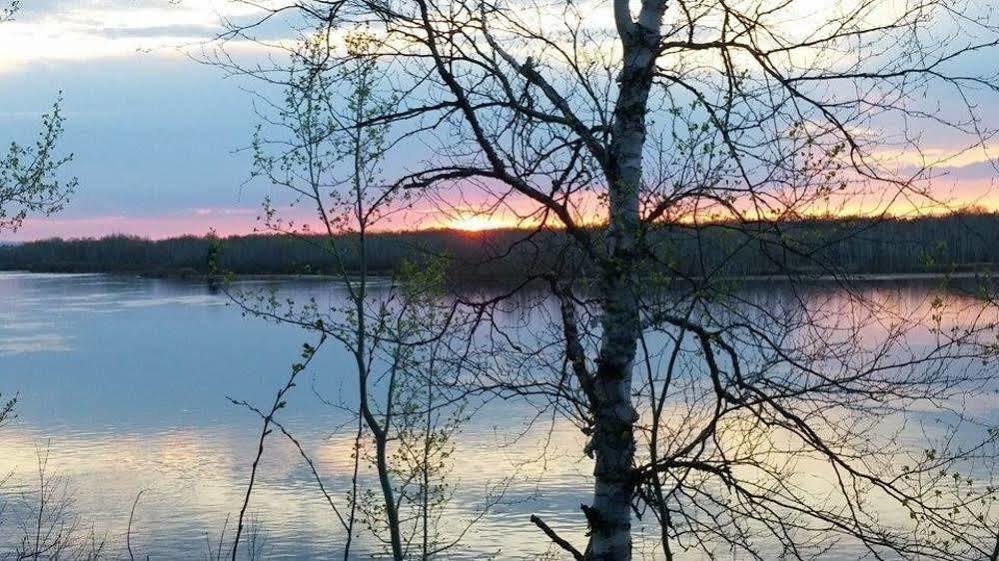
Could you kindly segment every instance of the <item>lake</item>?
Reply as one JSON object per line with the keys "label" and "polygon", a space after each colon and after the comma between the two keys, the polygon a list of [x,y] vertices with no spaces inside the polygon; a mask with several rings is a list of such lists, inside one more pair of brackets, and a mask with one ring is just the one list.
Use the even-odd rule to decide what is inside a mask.
{"label": "lake", "polygon": [[[19,526],[33,497],[39,457],[47,458],[46,471],[61,478],[79,524],[107,533],[121,549],[135,496],[142,492],[133,517],[131,541],[137,557],[155,559],[201,559],[228,521],[228,533],[241,503],[261,426],[249,411],[232,405],[226,397],[269,405],[310,336],[302,330],[244,317],[204,283],[97,275],[52,275],[0,272],[0,392],[18,396],[17,418],[0,430],[0,472],[13,474],[2,489],[7,502],[0,531],[8,550],[20,539]],[[491,403],[462,430],[456,445],[454,524],[479,512],[493,485],[509,480],[502,499],[465,537],[466,550],[454,557],[477,559],[496,554],[503,559],[528,559],[544,553],[550,546],[528,519],[536,512],[578,543],[583,543],[579,503],[588,500],[590,462],[580,453],[582,434],[566,422],[519,436],[535,411],[515,402]],[[279,434],[269,439],[251,509],[266,541],[267,559],[332,559],[340,557],[343,535],[298,451]],[[350,355],[328,344],[308,369],[304,383],[294,390],[281,422],[302,441],[330,489],[339,497],[350,474],[352,435],[344,414],[325,402],[349,391]],[[314,281],[282,281],[280,289],[294,295],[343,298],[337,284]],[[906,286],[902,302],[924,301],[930,288]],[[361,543],[356,558],[364,558],[375,546]]]}

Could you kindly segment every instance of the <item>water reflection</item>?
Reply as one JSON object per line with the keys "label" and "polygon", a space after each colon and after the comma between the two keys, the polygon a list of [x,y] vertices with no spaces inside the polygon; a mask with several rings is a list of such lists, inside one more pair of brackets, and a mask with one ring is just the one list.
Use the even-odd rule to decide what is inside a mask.
{"label": "water reflection", "polygon": [[[8,543],[16,538],[16,521],[39,454],[48,449],[50,468],[67,477],[75,491],[75,511],[121,540],[136,493],[145,491],[134,522],[133,547],[154,559],[202,558],[207,535],[216,536],[227,517],[240,503],[259,428],[257,419],[225,401],[226,394],[260,404],[270,399],[309,335],[298,329],[245,319],[220,296],[199,283],[93,275],[35,275],[0,272],[0,391],[19,393],[18,421],[5,428],[0,443],[0,472],[16,474],[4,490],[12,508],[0,533]],[[464,558],[474,559],[497,553],[502,559],[533,558],[550,548],[527,518],[533,512],[541,515],[567,538],[583,543],[584,525],[577,505],[586,498],[591,463],[580,453],[584,436],[568,422],[554,421],[520,436],[535,411],[521,403],[492,403],[462,432],[456,448],[455,509],[447,521],[456,530],[481,508],[485,497],[499,482],[510,480],[503,499],[467,537]],[[270,439],[251,507],[268,534],[268,549],[274,559],[335,559],[342,546],[342,533],[297,450],[284,439]],[[342,502],[352,470],[350,430],[336,431],[347,419],[318,396],[352,395],[351,378],[335,375],[350,359],[343,349],[325,348],[310,371],[311,379],[293,394],[284,423],[306,446],[328,486]],[[883,314],[883,320],[866,328],[866,338],[876,340],[891,329],[892,317],[924,317],[932,286],[874,287],[866,295]],[[343,296],[338,286],[310,281],[286,281],[281,289],[331,302]],[[817,309],[843,310],[843,298],[821,286],[805,290]],[[821,480],[821,465],[805,457],[798,466],[814,480]],[[759,295],[794,300],[802,296],[759,288]],[[986,395],[975,407],[994,412],[995,402]],[[913,346],[933,336],[926,330],[911,334]],[[376,544],[362,543],[358,555],[375,550]],[[264,281],[245,281],[245,287],[263,287]],[[521,312],[510,306],[511,322]],[[653,554],[653,543],[638,545]]]}

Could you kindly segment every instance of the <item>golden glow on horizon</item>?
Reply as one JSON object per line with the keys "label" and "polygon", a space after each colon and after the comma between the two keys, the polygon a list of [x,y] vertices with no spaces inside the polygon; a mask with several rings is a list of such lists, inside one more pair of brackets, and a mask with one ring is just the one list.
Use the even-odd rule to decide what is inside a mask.
{"label": "golden glow on horizon", "polygon": [[459,213],[459,216],[443,221],[441,227],[469,232],[480,232],[490,230],[528,227],[528,225],[521,221],[482,213]]}
{"label": "golden glow on horizon", "polygon": [[[211,230],[222,236],[255,234],[253,216],[257,211],[251,208],[195,208],[181,213],[142,217],[125,215],[32,217],[19,232],[0,232],[0,241],[27,241],[57,237],[69,238],[94,237],[121,234],[162,239],[184,235],[205,235]],[[942,195],[940,203],[899,200],[890,205],[879,199],[875,201],[851,200],[799,209],[785,216],[767,215],[759,216],[763,220],[804,218],[889,217],[907,219],[961,212],[999,212],[999,197],[994,179],[961,182],[950,191],[938,190]],[[455,210],[425,209],[379,225],[372,231],[397,232],[450,229],[471,234],[500,229],[528,229],[541,227],[541,216],[536,205],[522,200],[509,202],[516,210],[504,209],[491,213],[466,207]],[[605,207],[594,204],[586,207],[586,212],[576,211],[577,224],[587,226],[599,226],[604,223]],[[705,211],[698,222],[703,223],[731,220],[735,217],[730,210],[724,212]],[[297,212],[291,214],[299,225],[308,223],[314,233],[323,230],[313,215]],[[551,215],[547,215],[546,228],[559,229],[564,225]],[[688,224],[692,223],[690,216],[674,216],[670,220]],[[753,219],[748,213],[741,218]]]}

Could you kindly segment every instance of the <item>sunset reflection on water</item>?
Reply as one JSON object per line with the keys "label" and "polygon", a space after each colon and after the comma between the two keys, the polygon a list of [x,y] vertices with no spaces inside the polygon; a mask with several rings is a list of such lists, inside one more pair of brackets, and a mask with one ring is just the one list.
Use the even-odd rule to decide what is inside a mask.
{"label": "sunset reflection on water", "polygon": [[[265,403],[283,378],[306,336],[298,330],[246,319],[201,284],[119,277],[0,274],[0,279],[0,389],[19,393],[18,419],[2,430],[0,472],[13,474],[4,491],[9,504],[0,534],[12,541],[34,481],[37,458],[48,453],[50,470],[64,477],[73,493],[73,512],[122,544],[134,497],[142,491],[133,522],[132,546],[152,559],[201,558],[208,538],[214,539],[240,506],[259,429],[258,418],[227,403],[225,396]],[[464,428],[457,440],[451,482],[456,492],[446,524],[457,534],[491,499],[496,505],[466,536],[460,558],[478,559],[497,553],[503,559],[532,559],[551,547],[528,519],[535,513],[575,543],[585,543],[585,524],[578,505],[588,500],[591,461],[581,453],[586,439],[576,427],[561,418],[535,417],[535,408],[511,401],[491,403]],[[269,439],[250,509],[264,531],[273,557],[279,559],[320,559],[341,556],[343,533],[296,448],[279,435]],[[307,382],[293,394],[283,423],[302,442],[335,500],[344,505],[352,467],[352,431],[342,414],[325,406],[317,396],[352,395],[349,380],[327,375],[348,359],[342,349],[325,349]],[[939,324],[945,330],[960,324],[976,311],[976,299],[924,283],[899,287],[878,284],[863,294],[880,314],[878,321],[862,321],[865,340],[876,341],[893,328],[894,318],[932,318],[934,294],[942,294],[946,310]],[[747,446],[754,438],[819,498],[830,495],[830,474],[820,459],[805,456],[788,463],[780,434],[756,435],[733,419],[721,434],[741,435],[727,446]],[[817,285],[806,292],[816,310],[845,311],[850,299]],[[286,289],[331,300],[343,297],[337,286],[298,281]],[[637,547],[655,558],[655,531],[650,518],[635,522],[647,539]],[[912,347],[928,343],[937,335],[922,327],[906,334]],[[967,404],[995,419],[995,401],[985,392],[979,402]],[[692,412],[680,404],[666,416],[689,417]],[[357,558],[379,546],[362,540]]]}

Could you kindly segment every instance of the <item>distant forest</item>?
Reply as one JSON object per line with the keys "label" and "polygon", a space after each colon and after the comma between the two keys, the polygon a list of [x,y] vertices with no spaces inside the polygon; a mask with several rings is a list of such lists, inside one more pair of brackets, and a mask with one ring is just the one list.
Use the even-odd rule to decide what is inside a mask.
{"label": "distant forest", "polygon": [[[999,263],[999,213],[963,213],[914,219],[812,219],[789,222],[661,226],[647,232],[646,241],[660,268],[692,276],[719,275],[745,276],[781,274],[789,271],[804,274],[842,273],[855,274],[928,273],[980,271]],[[357,237],[346,235],[335,241],[341,256],[339,265],[324,238],[265,235],[237,236],[219,239],[189,236],[158,240],[118,235],[95,239],[52,239],[0,247],[0,270],[23,270],[41,272],[105,272],[168,276],[201,276],[210,273],[214,262],[218,269],[237,274],[338,274],[342,268],[354,273],[359,266]],[[474,233],[450,230],[370,234],[367,245],[368,271],[387,274],[397,270],[406,262],[420,262],[436,256],[447,256],[452,278],[516,278],[558,269],[575,274],[587,274],[584,259],[580,259],[564,231],[494,230]]]}

